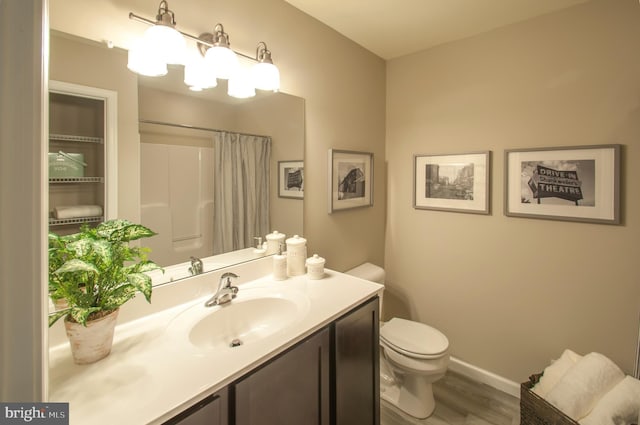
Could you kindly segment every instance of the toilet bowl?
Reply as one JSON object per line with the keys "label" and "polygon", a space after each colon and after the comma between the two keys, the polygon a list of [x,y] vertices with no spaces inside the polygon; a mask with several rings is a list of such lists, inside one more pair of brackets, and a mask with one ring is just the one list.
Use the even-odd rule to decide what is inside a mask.
{"label": "toilet bowl", "polygon": [[[412,417],[423,419],[431,415],[435,408],[432,384],[446,373],[449,360],[449,342],[445,335],[436,329],[425,324],[400,318],[393,318],[385,323],[381,322],[380,335],[380,369],[381,375],[380,384],[381,398]],[[384,269],[369,263],[365,263],[345,273],[384,285]]]}
{"label": "toilet bowl", "polygon": [[418,418],[425,418],[431,415],[435,408],[435,402],[432,387],[433,382],[443,377],[446,372],[449,361],[449,342],[445,335],[436,329],[421,323],[394,317],[380,328],[381,364],[381,369],[388,368],[391,379],[381,379],[381,397],[411,416]]}

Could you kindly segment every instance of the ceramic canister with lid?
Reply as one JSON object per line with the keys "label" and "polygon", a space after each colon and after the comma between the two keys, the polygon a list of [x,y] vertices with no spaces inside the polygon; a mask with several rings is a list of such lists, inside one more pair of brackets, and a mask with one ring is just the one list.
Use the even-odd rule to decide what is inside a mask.
{"label": "ceramic canister with lid", "polygon": [[280,250],[280,246],[285,244],[285,234],[281,233],[275,230],[266,236],[267,246],[266,255],[277,254]]}
{"label": "ceramic canister with lid", "polygon": [[294,237],[286,239],[287,271],[288,276],[296,276],[305,274],[306,248],[306,239],[295,234]]}
{"label": "ceramic canister with lid", "polygon": [[315,254],[306,260],[307,273],[309,278],[313,280],[321,279],[324,277],[324,273],[325,259],[317,255],[319,254]]}

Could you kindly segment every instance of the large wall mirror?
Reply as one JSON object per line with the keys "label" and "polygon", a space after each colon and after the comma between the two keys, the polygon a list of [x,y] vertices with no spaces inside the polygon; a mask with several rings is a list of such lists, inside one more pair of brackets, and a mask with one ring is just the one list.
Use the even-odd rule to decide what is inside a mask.
{"label": "large wall mirror", "polygon": [[[150,257],[168,270],[163,276],[154,276],[154,284],[190,276],[190,257],[204,260],[204,272],[256,258],[255,245],[270,232],[276,230],[287,235],[303,234],[303,200],[299,197],[280,197],[279,182],[281,164],[301,162],[304,155],[304,99],[289,94],[260,92],[251,99],[236,99],[226,95],[226,82],[221,82],[218,87],[200,92],[191,92],[183,83],[182,67],[173,67],[166,76],[154,78],[136,76],[126,68],[127,52],[121,49],[109,47],[104,43],[59,31],[52,20],[50,64],[50,79],[111,90],[118,92],[118,216],[136,219],[158,232],[158,236],[142,242],[151,249]],[[214,223],[214,211],[217,195],[215,181],[222,179],[216,173],[214,143],[225,133],[251,137],[260,136],[271,141],[268,159],[268,203],[254,208],[268,216],[267,231],[243,235],[244,243],[230,250],[217,247],[213,232],[226,222]]]}

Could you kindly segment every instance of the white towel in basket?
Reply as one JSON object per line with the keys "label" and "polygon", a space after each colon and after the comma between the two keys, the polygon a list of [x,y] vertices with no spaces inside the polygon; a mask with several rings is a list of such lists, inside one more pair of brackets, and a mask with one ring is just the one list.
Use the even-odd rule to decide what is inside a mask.
{"label": "white towel in basket", "polygon": [[569,349],[565,349],[561,356],[550,365],[545,368],[538,382],[532,389],[533,392],[544,398],[549,392],[572,366],[583,357]]}
{"label": "white towel in basket", "polygon": [[547,401],[572,418],[577,421],[585,417],[602,397],[626,376],[617,365],[605,356],[599,353],[588,353],[568,370],[546,397]]}
{"label": "white towel in basket", "polygon": [[627,425],[636,422],[640,413],[640,381],[630,376],[627,376],[617,384],[599,400],[591,412],[584,418],[580,420],[580,424],[585,425]]}

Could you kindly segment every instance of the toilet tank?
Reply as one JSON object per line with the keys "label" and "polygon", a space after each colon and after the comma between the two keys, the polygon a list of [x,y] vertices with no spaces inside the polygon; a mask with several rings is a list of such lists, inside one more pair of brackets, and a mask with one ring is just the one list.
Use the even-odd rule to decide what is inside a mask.
{"label": "toilet tank", "polygon": [[[345,272],[345,273],[356,277],[374,282],[380,284],[384,286],[385,280],[385,271],[383,268],[371,263],[366,262],[360,265]],[[383,297],[383,293],[380,291],[379,298],[379,308],[380,320],[382,320]]]}
{"label": "toilet tank", "polygon": [[383,268],[371,263],[366,262],[360,265],[345,272],[347,274],[351,275],[367,280],[384,285],[385,279],[385,272]]}

